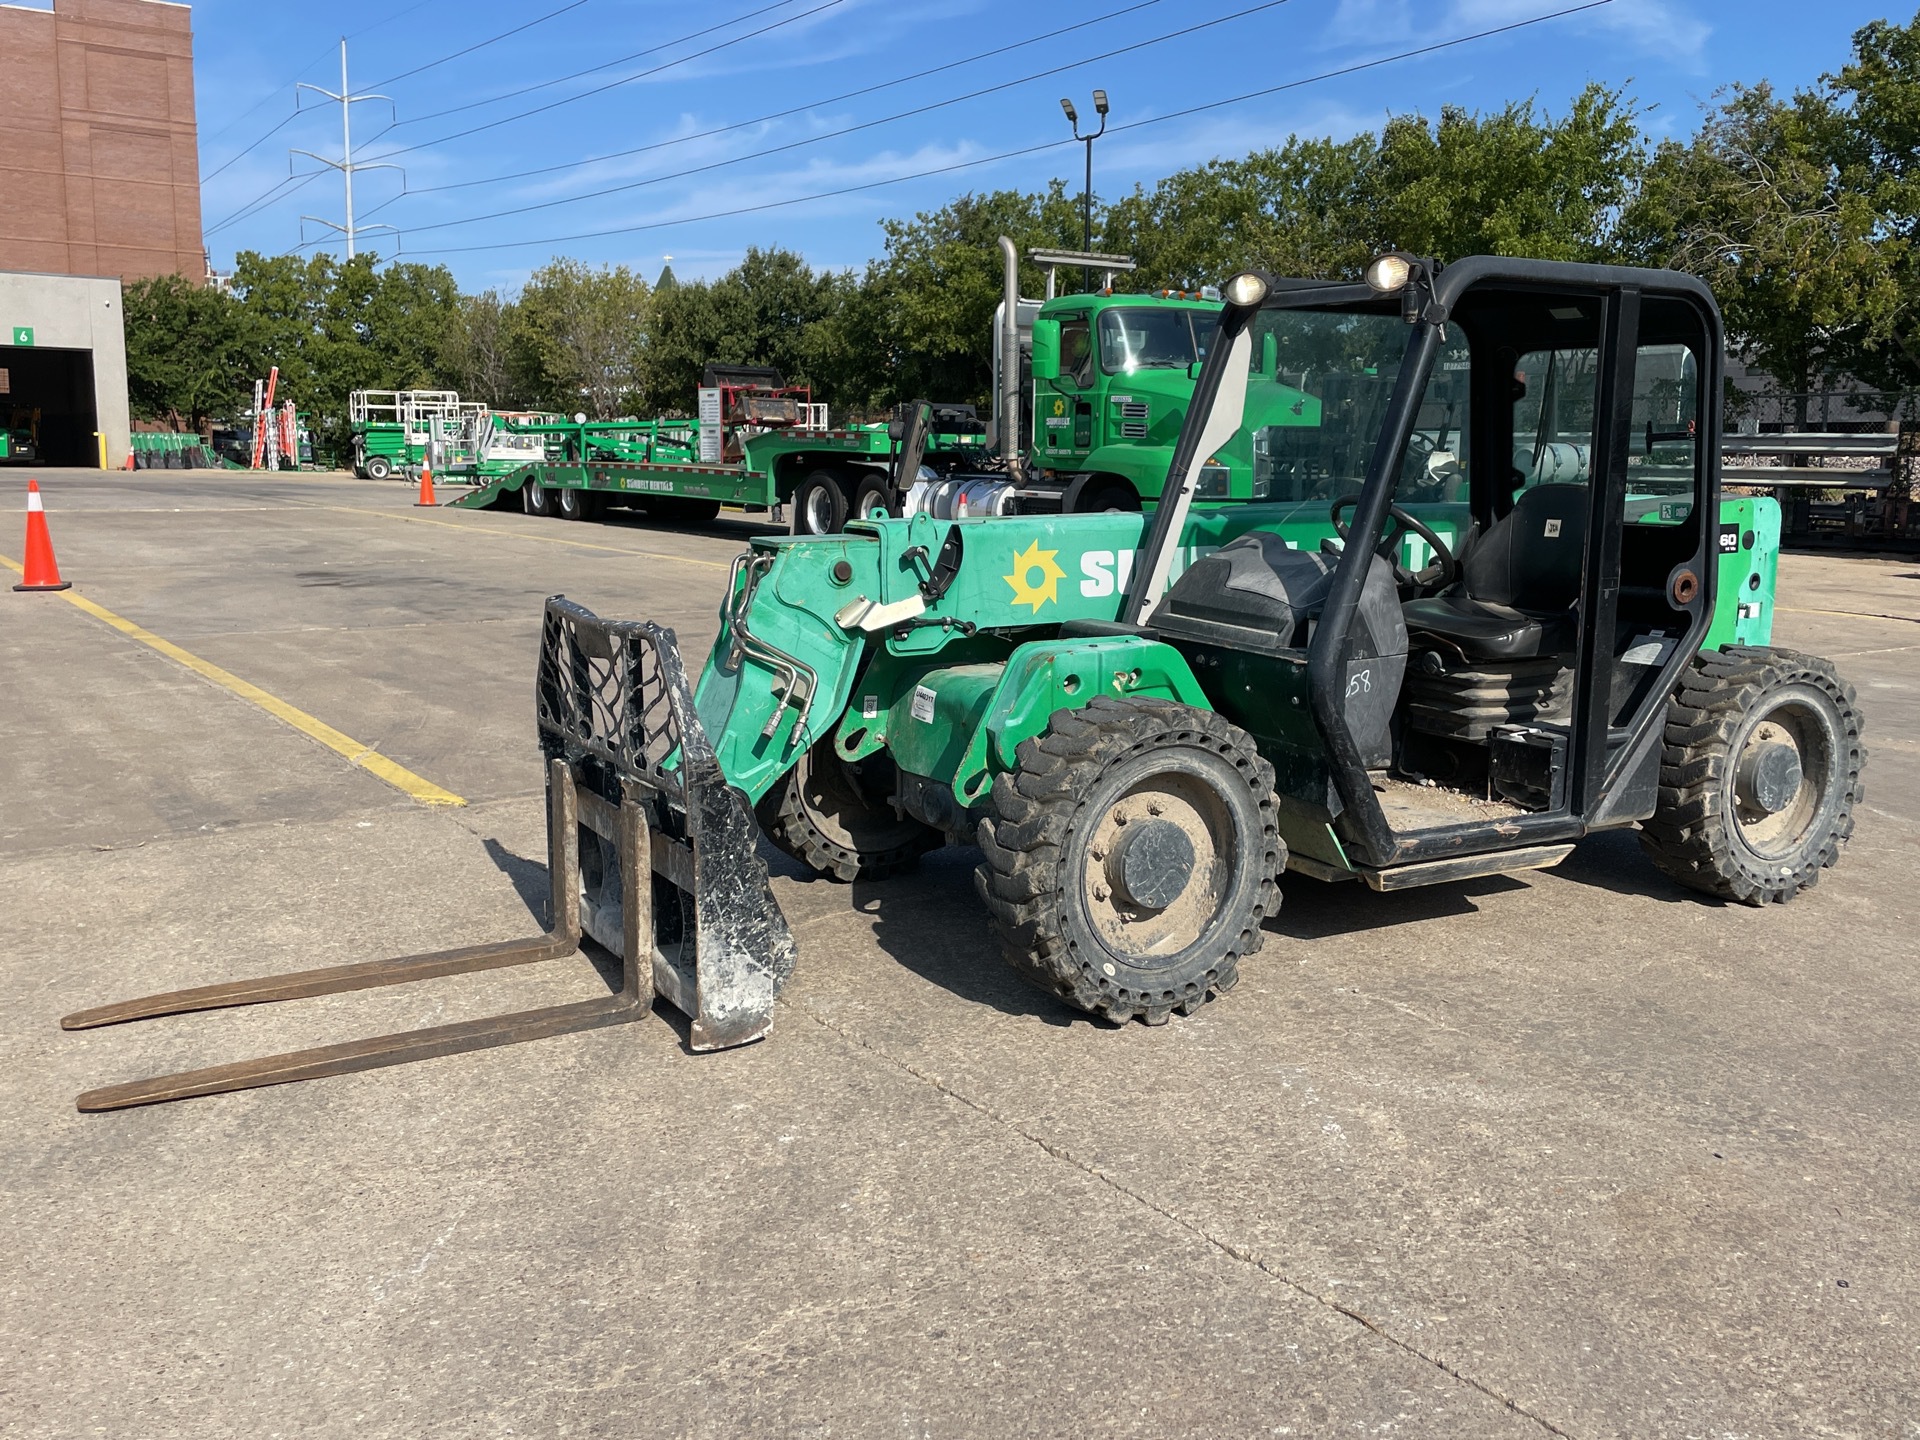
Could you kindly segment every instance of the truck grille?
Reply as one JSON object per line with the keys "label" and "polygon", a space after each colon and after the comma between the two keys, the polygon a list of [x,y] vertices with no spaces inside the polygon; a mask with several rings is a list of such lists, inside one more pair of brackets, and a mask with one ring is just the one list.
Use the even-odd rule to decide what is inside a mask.
{"label": "truck grille", "polygon": [[1145,421],[1123,421],[1120,427],[1121,438],[1132,438],[1143,439],[1147,437],[1148,427]]}

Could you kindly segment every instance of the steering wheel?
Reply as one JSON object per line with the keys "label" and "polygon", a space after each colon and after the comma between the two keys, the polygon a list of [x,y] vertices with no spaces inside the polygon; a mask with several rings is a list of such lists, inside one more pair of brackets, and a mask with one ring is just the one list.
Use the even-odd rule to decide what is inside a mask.
{"label": "steering wheel", "polygon": [[[1395,503],[1388,511],[1394,525],[1375,551],[1390,563],[1397,586],[1415,592],[1444,590],[1458,578],[1459,563],[1447,544],[1431,527]],[[1434,553],[1434,563],[1417,572],[1410,571],[1401,563],[1402,541],[1410,533],[1422,539]],[[1344,545],[1349,539],[1349,528],[1344,514],[1358,506],[1358,495],[1348,495],[1335,500],[1330,508],[1330,521]]]}

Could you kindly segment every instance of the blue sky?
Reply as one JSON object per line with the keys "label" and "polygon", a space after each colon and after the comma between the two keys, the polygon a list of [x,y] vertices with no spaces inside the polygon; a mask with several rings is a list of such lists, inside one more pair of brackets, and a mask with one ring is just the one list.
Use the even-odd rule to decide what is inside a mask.
{"label": "blue sky", "polygon": [[[466,289],[512,288],[555,253],[632,266],[651,279],[668,255],[681,278],[720,275],[752,244],[793,247],[817,266],[859,266],[881,249],[880,218],[934,208],[967,189],[1038,188],[1057,175],[1078,192],[1083,160],[1057,103],[1066,94],[1090,122],[1094,87],[1109,91],[1112,129],[1095,147],[1095,192],[1109,196],[1178,168],[1308,135],[1354,135],[1397,113],[1489,108],[1529,96],[1556,114],[1588,80],[1629,85],[1655,132],[1687,133],[1714,90],[1736,80],[1799,87],[1843,63],[1852,31],[1876,17],[1911,18],[1882,4],[1618,0],[1461,44],[1446,43],[1571,8],[1577,0],[1071,0],[1038,7],[1006,0],[717,0],[696,7],[656,0],[341,0],[326,6],[206,0],[193,6],[204,216],[215,266],[227,269],[236,250],[339,249],[338,238],[302,215],[341,219],[343,192],[337,173],[290,184],[287,177],[318,168],[289,148],[340,157],[340,108],[293,82],[340,90],[338,39],[347,36],[351,87],[391,95],[354,106],[355,159],[402,166],[355,176],[356,219],[400,228],[364,235],[361,247],[447,263]],[[1288,89],[1196,114],[1173,113],[1275,86]],[[851,93],[944,66],[939,72],[863,95]]]}

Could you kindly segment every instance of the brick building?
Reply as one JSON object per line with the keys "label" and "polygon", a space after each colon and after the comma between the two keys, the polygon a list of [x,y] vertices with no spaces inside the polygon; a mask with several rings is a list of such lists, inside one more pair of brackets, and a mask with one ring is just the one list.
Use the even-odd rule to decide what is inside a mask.
{"label": "brick building", "polygon": [[0,270],[139,279],[173,272],[199,279],[205,272],[199,189],[190,10],[163,0],[54,0],[52,10],[0,4]]}

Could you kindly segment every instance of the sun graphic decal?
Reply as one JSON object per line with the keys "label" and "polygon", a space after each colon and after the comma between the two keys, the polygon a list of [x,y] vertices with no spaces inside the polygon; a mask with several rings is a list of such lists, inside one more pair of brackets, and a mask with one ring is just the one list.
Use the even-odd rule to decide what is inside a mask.
{"label": "sun graphic decal", "polygon": [[1014,604],[1028,604],[1036,614],[1043,604],[1057,601],[1057,584],[1066,574],[1056,563],[1057,550],[1041,550],[1036,539],[1026,549],[1013,557],[1011,573],[1003,577],[1014,591]]}

